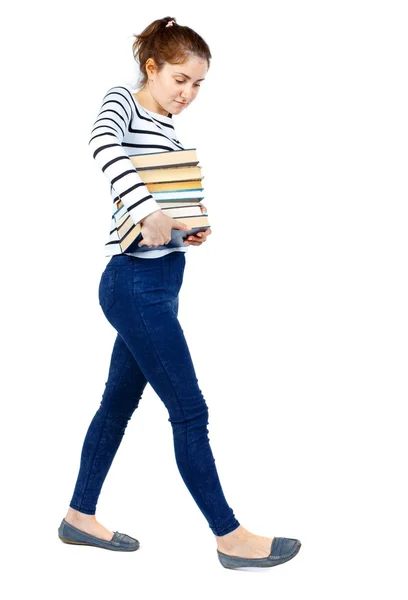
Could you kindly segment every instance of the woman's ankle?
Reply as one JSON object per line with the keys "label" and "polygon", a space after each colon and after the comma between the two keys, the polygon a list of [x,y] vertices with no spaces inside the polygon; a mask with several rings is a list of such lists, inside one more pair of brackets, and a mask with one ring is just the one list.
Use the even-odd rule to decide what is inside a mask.
{"label": "woman's ankle", "polygon": [[65,518],[68,519],[78,522],[83,521],[87,521],[96,520],[96,518],[95,514],[93,515],[89,515],[85,513],[83,513],[71,507],[69,507]]}
{"label": "woman's ankle", "polygon": [[233,544],[239,541],[240,542],[246,539],[252,535],[252,534],[241,525],[231,532],[222,536],[215,536],[218,544],[226,545]]}

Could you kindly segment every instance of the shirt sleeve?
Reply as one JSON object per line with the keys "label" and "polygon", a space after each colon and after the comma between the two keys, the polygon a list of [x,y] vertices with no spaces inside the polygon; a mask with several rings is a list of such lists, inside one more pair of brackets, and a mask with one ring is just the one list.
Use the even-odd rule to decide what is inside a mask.
{"label": "shirt sleeve", "polygon": [[135,224],[139,222],[154,211],[160,210],[160,207],[148,190],[122,145],[123,140],[131,119],[132,112],[130,103],[117,88],[111,88],[105,96],[91,132],[91,136],[88,144],[95,160],[102,171],[109,180],[112,188],[125,206]]}

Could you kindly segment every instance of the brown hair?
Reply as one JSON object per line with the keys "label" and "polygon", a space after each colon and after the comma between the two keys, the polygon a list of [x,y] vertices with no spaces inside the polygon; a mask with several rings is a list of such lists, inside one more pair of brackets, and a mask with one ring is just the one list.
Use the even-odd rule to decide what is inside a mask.
{"label": "brown hair", "polygon": [[[189,27],[177,24],[175,19],[171,17],[166,17],[154,21],[149,25],[138,35],[134,34],[135,38],[132,48],[134,58],[139,64],[141,75],[140,82],[140,86],[144,88],[148,78],[145,65],[148,59],[152,58],[160,71],[163,67],[165,63],[177,64],[185,62],[190,56],[195,56],[207,60],[209,68],[211,58],[212,58],[209,47],[202,37]],[[172,25],[166,26],[171,20],[174,21]]]}

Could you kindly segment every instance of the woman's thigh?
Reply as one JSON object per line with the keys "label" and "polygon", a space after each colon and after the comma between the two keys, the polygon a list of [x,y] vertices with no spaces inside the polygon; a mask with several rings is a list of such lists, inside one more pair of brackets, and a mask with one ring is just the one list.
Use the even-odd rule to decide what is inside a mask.
{"label": "woman's thigh", "polygon": [[102,275],[100,289],[100,303],[107,319],[125,342],[145,377],[168,408],[171,422],[183,422],[205,412],[206,408],[184,333],[177,316],[178,296],[183,278],[185,263],[184,253],[175,252],[156,259],[143,259],[121,255],[112,258]]}

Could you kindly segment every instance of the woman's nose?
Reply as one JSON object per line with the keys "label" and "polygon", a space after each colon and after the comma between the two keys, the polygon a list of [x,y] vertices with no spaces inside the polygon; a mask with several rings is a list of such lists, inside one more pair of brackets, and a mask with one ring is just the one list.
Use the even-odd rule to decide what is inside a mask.
{"label": "woman's nose", "polygon": [[192,90],[188,90],[184,89],[186,90],[182,90],[181,97],[186,101],[190,101],[190,100],[192,96]]}

